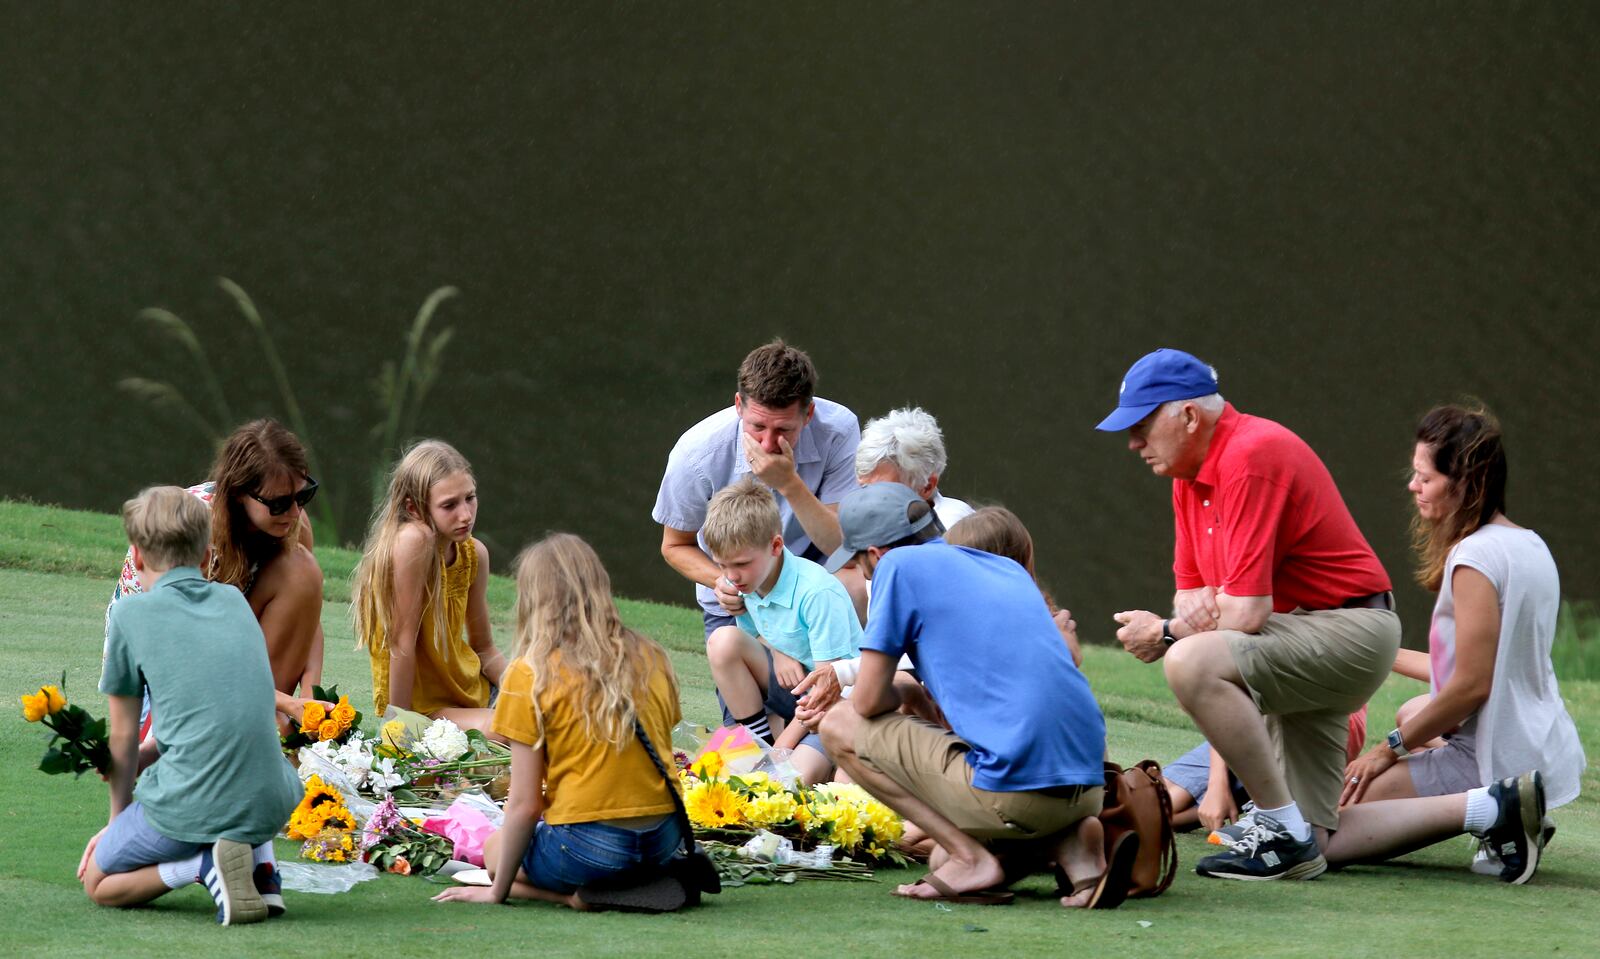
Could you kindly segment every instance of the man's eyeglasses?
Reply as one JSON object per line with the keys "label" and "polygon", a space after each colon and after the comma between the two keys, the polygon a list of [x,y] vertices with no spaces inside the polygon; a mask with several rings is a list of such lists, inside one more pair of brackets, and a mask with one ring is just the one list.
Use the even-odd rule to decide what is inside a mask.
{"label": "man's eyeglasses", "polygon": [[308,485],[294,493],[272,498],[264,498],[257,492],[251,492],[246,495],[262,504],[272,516],[279,516],[284,514],[294,505],[299,505],[302,509],[313,500],[318,489],[318,484],[316,480],[307,476]]}

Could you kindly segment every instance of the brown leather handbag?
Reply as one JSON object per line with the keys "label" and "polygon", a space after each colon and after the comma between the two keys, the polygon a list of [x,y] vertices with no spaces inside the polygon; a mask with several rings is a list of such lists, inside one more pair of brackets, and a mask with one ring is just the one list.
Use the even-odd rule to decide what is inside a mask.
{"label": "brown leather handbag", "polygon": [[1152,760],[1145,760],[1127,769],[1109,761],[1105,763],[1105,796],[1100,818],[1103,826],[1108,854],[1118,836],[1131,831],[1140,837],[1139,851],[1132,871],[1129,897],[1153,897],[1166,890],[1173,880],[1178,864],[1175,839],[1171,823],[1171,801],[1165,786],[1160,765]]}

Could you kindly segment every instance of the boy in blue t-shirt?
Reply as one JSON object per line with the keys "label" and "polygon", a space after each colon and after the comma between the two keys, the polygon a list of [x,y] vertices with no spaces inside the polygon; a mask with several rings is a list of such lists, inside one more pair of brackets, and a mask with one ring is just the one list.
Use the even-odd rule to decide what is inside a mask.
{"label": "boy in blue t-shirt", "polygon": [[749,477],[718,492],[710,502],[702,534],[722,577],[742,595],[745,609],[734,625],[715,628],[707,639],[707,654],[713,677],[724,703],[725,721],[736,722],[778,747],[795,749],[791,761],[805,783],[819,782],[831,776],[833,766],[816,735],[794,722],[795,699],[791,691],[817,664],[855,656],[862,634],[850,597],[841,583],[817,564],[789,552],[784,546],[779,510],[770,491]]}
{"label": "boy in blue t-shirt", "polygon": [[[177,487],[154,487],[123,505],[123,518],[143,592],[123,599],[111,609],[100,690],[108,696],[110,711],[110,823],[87,844],[77,872],[90,899],[101,905],[132,906],[196,882],[204,884],[218,905],[217,921],[225,925],[255,922],[283,912],[281,888],[272,853],[272,838],[289,818],[302,792],[296,775],[282,755],[275,718],[275,693],[263,635],[246,599],[236,588],[208,581],[199,573],[209,555],[210,513],[204,503]],[[155,717],[152,734],[160,757],[140,774],[138,768],[140,707],[147,685]]]}
{"label": "boy in blue t-shirt", "polygon": [[[899,887],[896,894],[908,898],[987,904],[1010,902],[1006,882],[1049,860],[1071,881],[1061,900],[1066,907],[1112,908],[1125,897],[1138,839],[1122,837],[1108,856],[1098,815],[1103,801],[1105,726],[1100,711],[1030,574],[1012,559],[942,542],[927,502],[902,484],[880,483],[859,488],[841,503],[842,546],[826,564],[832,570],[855,558],[874,587],[859,671],[851,699],[836,704],[821,717],[822,738],[840,767],[868,791],[926,832],[946,854],[923,880]],[[896,661],[907,654],[952,727],[948,730],[901,713],[893,681]]]}

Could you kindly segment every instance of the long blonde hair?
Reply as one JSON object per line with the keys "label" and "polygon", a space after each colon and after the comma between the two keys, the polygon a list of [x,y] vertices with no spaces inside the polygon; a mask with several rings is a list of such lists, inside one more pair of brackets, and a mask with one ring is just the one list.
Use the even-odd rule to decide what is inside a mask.
{"label": "long blonde hair", "polygon": [[205,572],[209,579],[249,592],[257,569],[297,544],[305,518],[303,509],[299,520],[281,540],[260,532],[250,520],[239,498],[257,492],[266,480],[279,472],[290,474],[297,488],[299,479],[309,478],[306,452],[295,434],[276,421],[266,417],[241,425],[224,441],[208,478],[214,484],[211,508],[211,532],[212,562]]}
{"label": "long blonde hair", "polygon": [[423,440],[409,447],[391,473],[386,495],[374,512],[361,559],[353,577],[352,610],[358,649],[367,645],[380,633],[387,642],[394,606],[394,545],[401,527],[416,523],[424,524],[433,535],[434,548],[424,579],[423,609],[431,609],[434,621],[433,640],[442,650],[447,643],[446,604],[442,602],[444,559],[447,545],[434,526],[429,507],[432,486],[457,472],[472,475],[470,464],[455,448],[440,440]]}
{"label": "long blonde hair", "polygon": [[609,577],[594,549],[577,535],[556,532],[525,549],[518,558],[516,572],[517,587],[515,656],[530,663],[534,677],[530,695],[542,731],[540,696],[563,682],[572,684],[570,703],[583,720],[588,737],[622,748],[633,740],[638,701],[646,696],[653,672],[664,671],[674,702],[678,692],[674,673],[664,649],[651,639],[623,625],[612,595]]}

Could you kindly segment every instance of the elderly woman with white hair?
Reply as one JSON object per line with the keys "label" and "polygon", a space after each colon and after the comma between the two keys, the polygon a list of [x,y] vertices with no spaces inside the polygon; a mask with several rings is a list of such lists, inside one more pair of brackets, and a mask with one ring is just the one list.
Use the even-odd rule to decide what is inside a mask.
{"label": "elderly woman with white hair", "polygon": [[964,501],[945,496],[938,491],[939,481],[947,465],[947,455],[941,430],[936,419],[920,407],[908,407],[894,410],[871,420],[864,427],[856,455],[856,472],[859,483],[863,485],[880,482],[898,482],[910,487],[932,506],[936,516],[946,530],[975,511]]}
{"label": "elderly woman with white hair", "polygon": [[[948,460],[941,429],[933,416],[919,407],[907,407],[890,411],[867,422],[857,448],[855,466],[858,483],[863,486],[883,482],[896,482],[910,487],[933,507],[935,517],[945,530],[975,511],[966,502],[940,494],[938,486]],[[866,621],[870,588],[852,561],[834,575],[845,585],[862,624]]]}

